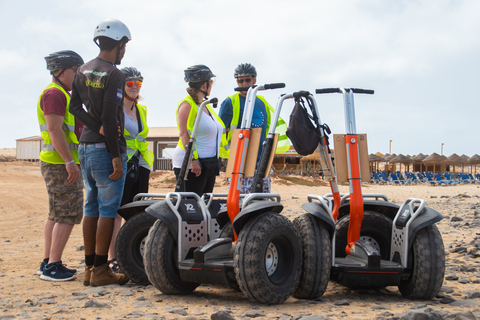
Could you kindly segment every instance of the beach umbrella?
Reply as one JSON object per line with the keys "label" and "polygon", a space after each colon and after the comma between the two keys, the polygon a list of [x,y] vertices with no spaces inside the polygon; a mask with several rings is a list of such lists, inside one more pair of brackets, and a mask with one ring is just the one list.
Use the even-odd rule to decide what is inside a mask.
{"label": "beach umbrella", "polygon": [[308,162],[312,162],[313,164],[313,171],[315,171],[317,162],[318,163],[320,163],[320,156],[318,152],[315,152],[309,155],[305,156],[304,156],[300,158],[301,172],[300,174],[303,175],[303,167],[306,166],[307,161]]}
{"label": "beach umbrella", "polygon": [[419,164],[420,166],[420,172],[424,171],[422,170],[423,166],[422,161],[428,156],[421,153],[420,153],[416,155],[411,157],[411,158],[414,163],[415,164]]}
{"label": "beach umbrella", "polygon": [[[395,153],[393,154],[386,154],[383,158],[386,163],[390,163],[390,160],[394,158],[395,156],[396,158],[396,154]],[[389,172],[390,170],[390,165],[389,167]],[[392,166],[392,170],[393,172],[393,168]]]}
{"label": "beach umbrella", "polygon": [[462,173],[464,173],[464,165],[468,164],[468,161],[470,157],[464,154],[463,153],[460,157],[463,159],[462,166]]}
{"label": "beach umbrella", "polygon": [[[410,164],[412,161],[410,157],[408,156],[402,155],[404,154],[400,154],[390,160],[390,162],[395,163],[399,163],[400,165],[400,172],[401,170],[401,165],[403,162],[405,168],[406,166],[406,164]],[[405,171],[407,171],[406,169]]]}
{"label": "beach umbrella", "polygon": [[476,175],[476,165],[479,164],[480,164],[480,156],[477,154],[474,155],[468,159],[468,163],[471,164],[473,164],[475,167],[475,171],[474,175]]}
{"label": "beach umbrella", "polygon": [[440,155],[436,153],[432,153],[432,154],[425,158],[422,162],[426,164],[433,164],[433,172],[435,172],[436,164],[439,164],[441,169],[440,171],[442,170],[442,166],[444,165],[446,161],[446,157],[442,155]]}
{"label": "beach umbrella", "polygon": [[378,163],[384,161],[382,157],[381,157],[376,154],[370,154],[369,157],[370,168],[370,172],[373,172],[373,168],[375,168],[375,172],[378,171]]}
{"label": "beach umbrella", "polygon": [[460,156],[455,153],[447,157],[446,164],[451,165],[453,165],[453,173],[455,173],[455,169],[457,165],[461,165],[464,161]]}

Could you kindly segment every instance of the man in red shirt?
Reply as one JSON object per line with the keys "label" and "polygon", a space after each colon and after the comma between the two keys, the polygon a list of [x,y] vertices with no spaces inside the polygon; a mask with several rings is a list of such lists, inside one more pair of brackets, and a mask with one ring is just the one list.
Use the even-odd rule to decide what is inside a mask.
{"label": "man in red shirt", "polygon": [[49,199],[49,214],[44,226],[44,238],[45,242],[44,259],[41,263],[38,273],[41,279],[49,281],[65,281],[75,279],[77,270],[66,268],[61,261],[63,251],[75,224],[80,224],[83,216],[83,182],[79,167],[78,150],[78,142],[83,126],[69,111],[70,93],[75,73],[79,66],[83,64],[83,59],[75,52],[67,50],[52,53],[45,58],[47,66],[52,76],[52,82],[44,89],[37,103],[37,114],[43,142],[40,158],[41,173],[45,181]]}

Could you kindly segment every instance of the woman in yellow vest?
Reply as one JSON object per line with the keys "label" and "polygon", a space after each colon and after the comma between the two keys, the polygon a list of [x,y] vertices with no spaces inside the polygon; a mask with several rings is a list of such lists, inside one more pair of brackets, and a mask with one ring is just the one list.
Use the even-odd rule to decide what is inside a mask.
{"label": "woman in yellow vest", "polygon": [[[127,175],[121,205],[132,202],[135,195],[139,193],[147,193],[149,185],[150,168],[153,164],[154,159],[154,155],[152,151],[148,149],[148,141],[146,140],[149,130],[147,123],[147,107],[138,103],[140,90],[143,82],[143,75],[134,67],[127,67],[121,69],[126,79],[123,109],[125,117],[125,122],[124,135],[127,146],[128,163],[127,166]],[[114,271],[118,271],[118,267],[115,257],[115,251],[116,237],[124,219],[118,215],[117,216],[109,250],[110,267]]]}
{"label": "woman in yellow vest", "polygon": [[[203,65],[194,65],[185,70],[185,80],[189,86],[187,89],[188,94],[184,99],[179,102],[176,112],[176,117],[180,138],[172,157],[172,161],[175,174],[177,178],[180,171],[185,154],[185,150],[190,140],[197,112],[203,112],[196,136],[196,141],[193,147],[193,156],[183,191],[194,192],[201,196],[205,193],[212,192],[215,183],[216,175],[209,172],[203,168],[201,162],[206,163],[201,159],[213,158],[213,162],[220,157],[225,157],[229,154],[226,149],[227,145],[224,125],[211,106],[207,105],[203,110],[199,110],[200,105],[210,94],[214,81],[215,76],[207,66]],[[219,167],[219,161],[215,162]]]}

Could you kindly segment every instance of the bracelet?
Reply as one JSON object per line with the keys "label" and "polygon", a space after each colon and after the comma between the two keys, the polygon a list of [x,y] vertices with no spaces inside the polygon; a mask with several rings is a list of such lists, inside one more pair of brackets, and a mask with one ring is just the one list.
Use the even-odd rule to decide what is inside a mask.
{"label": "bracelet", "polygon": [[76,162],[74,161],[76,160],[72,160],[67,162],[66,161],[65,165],[68,165]]}

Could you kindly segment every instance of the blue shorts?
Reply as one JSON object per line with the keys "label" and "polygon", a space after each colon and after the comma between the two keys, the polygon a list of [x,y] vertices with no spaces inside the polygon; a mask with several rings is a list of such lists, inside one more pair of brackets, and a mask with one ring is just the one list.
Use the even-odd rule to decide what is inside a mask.
{"label": "blue shorts", "polygon": [[127,160],[128,156],[125,154],[121,154],[121,159],[123,170],[123,174],[121,178],[117,180],[112,180],[108,177],[113,173],[112,157],[106,148],[96,147],[95,144],[87,144],[89,145],[80,144],[78,148],[78,152],[86,193],[86,197],[84,207],[84,215],[88,217],[99,217],[116,218],[118,209],[122,199],[127,167]]}

